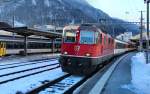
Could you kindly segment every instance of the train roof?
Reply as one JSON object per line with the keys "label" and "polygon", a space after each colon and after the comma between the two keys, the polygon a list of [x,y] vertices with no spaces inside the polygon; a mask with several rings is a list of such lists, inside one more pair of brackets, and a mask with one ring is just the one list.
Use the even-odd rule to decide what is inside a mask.
{"label": "train roof", "polygon": [[107,34],[108,34],[107,29],[109,28],[104,25],[96,23],[85,23],[83,24],[69,25],[65,26],[64,29],[78,29],[80,27],[96,27],[102,30],[102,32],[106,33]]}
{"label": "train roof", "polygon": [[100,31],[110,37],[113,37],[107,32],[108,26],[106,29],[106,26],[101,24],[95,23],[84,23],[84,24],[70,25],[64,27],[65,30],[69,29],[67,30],[73,29],[74,30],[80,28],[78,27],[83,28],[87,27],[86,28],[88,27],[89,28],[95,27],[99,29],[100,29]]}
{"label": "train roof", "polygon": [[96,27],[104,30],[104,28],[105,30],[104,25],[95,23],[86,23],[82,24],[73,24],[65,26],[64,29],[76,29],[80,27]]}
{"label": "train roof", "polygon": [[109,29],[107,25],[107,28],[106,25],[101,24],[97,23],[88,23],[84,24],[81,24],[81,26],[90,26],[100,28],[102,31],[103,32],[107,34],[108,34],[107,30]]}
{"label": "train roof", "polygon": [[130,43],[122,40],[120,40],[115,38],[115,41],[121,43],[125,44],[129,44]]}
{"label": "train roof", "polygon": [[6,31],[2,30],[0,30],[0,35],[11,36],[14,34],[11,32]]}
{"label": "train roof", "polygon": [[66,30],[71,30],[71,29],[75,30],[79,28],[81,26],[79,25],[68,25],[63,28]]}

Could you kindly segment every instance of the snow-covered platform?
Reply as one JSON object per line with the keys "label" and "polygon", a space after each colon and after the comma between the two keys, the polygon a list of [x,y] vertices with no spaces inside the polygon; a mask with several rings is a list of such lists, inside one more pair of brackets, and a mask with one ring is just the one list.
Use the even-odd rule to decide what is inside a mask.
{"label": "snow-covered platform", "polygon": [[131,72],[131,65],[132,63],[131,58],[135,55],[137,54],[135,53],[131,53],[123,59],[119,63],[112,74],[108,81],[103,89],[102,93],[100,94],[136,94],[130,90],[126,88],[123,87],[126,85],[131,84],[132,77]]}
{"label": "snow-covered platform", "polygon": [[[113,61],[112,60],[113,64],[103,69],[97,73],[92,77],[85,82],[85,83],[75,90],[73,94],[150,94],[150,60],[147,65],[146,62],[146,56],[145,52],[131,52],[122,56],[118,59]],[[149,55],[150,57],[150,53],[149,51]]]}
{"label": "snow-covered platform", "polygon": [[129,89],[124,87],[131,84],[132,78],[131,71],[132,57],[136,55],[136,52],[132,52],[127,54],[126,54],[122,56],[119,59],[111,61],[114,62],[112,65],[110,65],[97,73],[91,78],[84,83],[84,85],[80,86],[75,92],[74,90],[74,94],[136,94]]}

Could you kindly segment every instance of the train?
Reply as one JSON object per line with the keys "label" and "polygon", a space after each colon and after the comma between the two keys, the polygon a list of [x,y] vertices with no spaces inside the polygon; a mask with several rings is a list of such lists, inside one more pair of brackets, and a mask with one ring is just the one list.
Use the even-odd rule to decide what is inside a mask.
{"label": "train", "polygon": [[128,51],[131,51],[135,49],[135,44],[131,42],[125,42],[114,38],[109,34],[105,31],[105,30],[101,25],[93,24],[81,24],[79,25],[69,25],[64,27],[62,40],[61,49],[61,54],[59,59],[60,65],[63,71],[66,72],[73,74],[81,74],[88,75],[96,70],[98,66],[103,65],[105,61],[109,60],[110,59],[115,56],[122,54]]}
{"label": "train", "polygon": [[[11,55],[18,54],[22,54],[24,50],[24,37],[20,35],[14,34],[13,33],[1,30],[0,33],[0,56]],[[27,53],[30,54],[45,53],[51,53],[52,51],[52,41],[48,38],[42,36],[38,36],[32,35],[33,36],[29,36],[28,39],[28,46]],[[55,44],[54,43],[55,47],[54,52],[60,52],[61,44],[61,38],[56,38],[54,42]]]}

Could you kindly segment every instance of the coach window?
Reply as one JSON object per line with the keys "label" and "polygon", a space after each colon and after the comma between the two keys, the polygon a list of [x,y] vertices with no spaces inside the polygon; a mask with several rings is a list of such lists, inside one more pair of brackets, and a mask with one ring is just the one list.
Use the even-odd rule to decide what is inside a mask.
{"label": "coach window", "polygon": [[106,36],[104,36],[104,45],[106,45]]}
{"label": "coach window", "polygon": [[72,31],[68,31],[70,30],[64,32],[64,42],[69,43],[74,43],[76,40],[76,32]]}
{"label": "coach window", "polygon": [[102,34],[100,34],[100,43],[102,43]]}

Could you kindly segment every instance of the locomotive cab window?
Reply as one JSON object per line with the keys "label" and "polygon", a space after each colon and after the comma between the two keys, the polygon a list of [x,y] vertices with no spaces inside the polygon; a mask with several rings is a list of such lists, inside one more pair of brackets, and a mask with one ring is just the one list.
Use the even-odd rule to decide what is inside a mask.
{"label": "locomotive cab window", "polygon": [[85,30],[81,30],[80,33],[80,44],[96,44],[98,39],[98,32],[96,32]]}
{"label": "locomotive cab window", "polygon": [[64,32],[64,42],[67,43],[74,43],[76,40],[76,32],[72,31],[68,31],[70,30]]}

